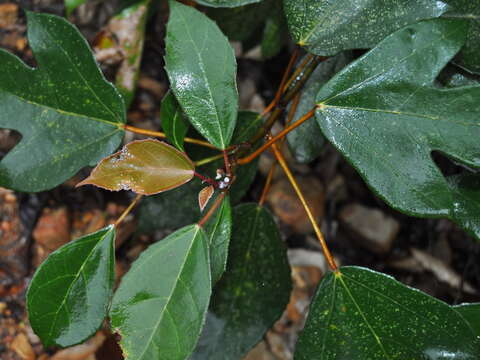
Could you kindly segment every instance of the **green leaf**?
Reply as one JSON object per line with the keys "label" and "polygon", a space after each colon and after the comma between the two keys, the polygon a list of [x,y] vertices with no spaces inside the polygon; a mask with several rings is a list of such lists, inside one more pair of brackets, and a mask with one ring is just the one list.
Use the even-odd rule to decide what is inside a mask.
{"label": "green leaf", "polygon": [[66,11],[66,15],[67,17],[71,15],[74,10],[79,6],[85,3],[88,0],[64,0],[64,3]]}
{"label": "green leaf", "polygon": [[229,196],[226,196],[217,210],[215,214],[205,225],[205,231],[207,234],[209,243],[211,264],[212,284],[215,284],[222,276],[226,268],[229,244],[231,235],[232,223],[232,213]]}
{"label": "green leaf", "polygon": [[203,325],[211,293],[211,281],[207,239],[203,230],[198,225],[191,225],[178,230],[159,242],[152,245],[141,254],[124,277],[114,297],[110,313],[112,329],[123,337],[120,342],[125,358],[139,360],[164,359],[185,359],[193,350]]}
{"label": "green leaf", "polygon": [[[340,54],[337,56],[326,60],[319,64],[319,65],[305,84],[292,122],[297,121],[315,106],[315,98],[318,92],[332,76],[344,67],[352,58],[351,54]],[[316,159],[320,154],[325,144],[325,140],[317,123],[314,119],[310,119],[287,135],[287,140],[290,148],[297,161],[303,163],[307,163]]]}
{"label": "green leaf", "polygon": [[323,133],[347,158],[377,193],[394,208],[415,216],[448,217],[473,232],[479,227],[478,218],[470,213],[471,222],[464,222],[458,208],[464,200],[451,187],[431,158],[431,152],[435,150],[469,166],[480,166],[478,138],[480,134],[478,115],[480,111],[480,87],[440,88],[434,86],[433,81],[444,65],[451,59],[464,43],[467,27],[463,21],[438,19],[422,22],[405,28],[389,36],[375,48],[335,76],[317,95],[319,106],[316,116]]}
{"label": "green leaf", "polygon": [[82,342],[92,335],[100,328],[107,313],[108,306],[111,298],[114,279],[115,255],[114,249],[115,229],[112,225],[80,238],[63,246],[51,254],[38,268],[27,291],[27,304],[29,320],[33,330],[40,338],[45,347],[56,345],[64,347],[73,345]]}
{"label": "green leaf", "polygon": [[480,353],[480,342],[466,321],[448,305],[417,290],[407,287],[388,276],[358,267],[343,267],[336,273],[330,273],[322,279],[316,294],[310,306],[310,310],[305,328],[298,339],[295,356],[296,360],[327,359],[331,360],[340,359],[358,360],[373,359],[397,360],[412,359],[446,359],[477,360]]}
{"label": "green leaf", "polygon": [[92,172],[90,176],[76,186],[91,184],[111,191],[131,190],[138,194],[151,195],[175,188],[188,182],[194,177],[194,164],[186,155],[168,144],[152,139],[132,141],[124,146],[121,151],[113,154],[102,160]]}
{"label": "green leaf", "polygon": [[465,321],[469,323],[474,332],[478,336],[480,336],[480,303],[466,303],[461,305],[453,306],[453,309],[459,313],[463,317]]}
{"label": "green leaf", "polygon": [[449,185],[455,200],[453,207],[453,216],[456,222],[469,232],[473,236],[480,240],[480,223],[478,218],[480,213],[480,175],[478,174],[474,175],[466,173],[466,174],[451,176],[447,178],[448,185]]}
{"label": "green leaf", "polygon": [[262,57],[266,59],[276,56],[280,51],[285,44],[288,39],[288,31],[286,19],[283,10],[283,8],[280,3],[279,6],[276,6],[271,10],[271,14],[267,17],[264,29],[261,43],[261,47]]}
{"label": "green leaf", "polygon": [[226,272],[215,288],[205,326],[201,338],[191,360],[206,359],[211,360],[220,359],[225,360],[242,358],[248,350],[261,340],[264,334],[282,314],[288,303],[291,289],[291,280],[290,269],[286,254],[286,249],[281,239],[274,220],[269,212],[256,204],[242,204],[233,209],[233,217],[234,221],[227,268]]}
{"label": "green leaf", "polygon": [[162,101],[160,113],[160,116],[162,127],[169,141],[176,147],[182,151],[184,151],[183,142],[189,128],[189,123],[175,97],[170,90],[165,96]]}
{"label": "green leaf", "polygon": [[115,83],[124,98],[126,108],[128,108],[133,100],[139,76],[145,37],[145,29],[151,0],[142,0],[129,7],[124,9],[109,21],[107,28],[116,40],[115,50],[121,53],[124,57],[119,66],[116,76]]}
{"label": "green leaf", "polygon": [[88,44],[78,31],[64,19],[53,15],[28,13],[28,39],[38,65],[36,69],[30,68],[13,55],[0,49],[0,127],[18,130],[22,135],[22,141],[0,161],[0,186],[12,188],[21,191],[40,191],[52,188],[74,175],[81,168],[97,161],[111,153],[120,145],[124,132],[121,125],[125,122],[125,112],[123,102],[119,94],[111,84],[107,82],[98,68]]}
{"label": "green leaf", "polygon": [[435,18],[441,15],[447,10],[447,6],[444,2],[436,0],[312,0],[300,1],[296,0],[284,0],[284,7],[290,31],[295,41],[300,45],[306,47],[307,51],[320,55],[329,56],[348,49],[369,48],[374,46],[387,35],[409,24],[415,23],[423,19]]}
{"label": "green leaf", "polygon": [[194,0],[198,3],[202,5],[213,7],[224,7],[229,8],[243,6],[249,4],[261,2],[263,0]]}
{"label": "green leaf", "polygon": [[470,27],[466,43],[460,54],[460,58],[458,62],[460,65],[475,73],[480,74],[480,1],[464,0],[446,0],[453,9],[444,15],[448,18],[457,18],[469,20],[470,24]]}
{"label": "green leaf", "polygon": [[272,0],[264,0],[260,2],[233,8],[207,8],[207,15],[215,21],[221,30],[230,40],[241,41],[246,41],[256,32],[265,21],[272,8],[274,5]]}
{"label": "green leaf", "polygon": [[218,148],[225,149],[230,143],[237,117],[238,103],[238,94],[236,86],[236,63],[234,53],[227,39],[221,32],[216,24],[199,11],[174,1],[170,0],[170,16],[167,26],[165,66],[171,85],[172,91],[192,124],[202,135]]}

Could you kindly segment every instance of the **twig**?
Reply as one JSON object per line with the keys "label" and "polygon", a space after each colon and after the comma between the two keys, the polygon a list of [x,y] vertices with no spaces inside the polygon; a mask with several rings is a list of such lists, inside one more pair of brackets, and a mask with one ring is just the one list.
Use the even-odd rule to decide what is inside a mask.
{"label": "twig", "polygon": [[319,241],[328,264],[332,271],[337,271],[338,267],[327,245],[324,237],[313,215],[309,206],[306,201],[304,196],[297,182],[289,168],[282,154],[278,148],[276,144],[272,144],[272,149],[274,153],[277,160],[284,171],[287,177],[294,189],[303,206],[312,225]]}
{"label": "twig", "polygon": [[[166,134],[162,132],[144,129],[139,128],[125,124],[121,127],[128,131],[144,135],[147,135],[160,138],[167,138]],[[184,137],[184,142],[195,144],[218,150],[215,146],[205,141],[200,140],[187,137]]]}
{"label": "twig", "polygon": [[237,163],[241,165],[249,163],[280,139],[309,119],[313,117],[318,106],[316,106],[303,116],[297,121],[291,125],[287,127],[274,137],[269,140],[255,151],[249,155],[243,158],[238,159]]}
{"label": "twig", "polygon": [[221,192],[217,197],[215,201],[206,214],[199,220],[198,225],[201,227],[205,226],[204,225],[213,214],[219,206],[224,198],[226,194],[226,192]]}
{"label": "twig", "polygon": [[130,212],[133,208],[138,202],[142,196],[141,194],[137,194],[135,198],[129,205],[126,209],[116,221],[114,225],[116,227],[118,227],[120,223],[121,223]]}

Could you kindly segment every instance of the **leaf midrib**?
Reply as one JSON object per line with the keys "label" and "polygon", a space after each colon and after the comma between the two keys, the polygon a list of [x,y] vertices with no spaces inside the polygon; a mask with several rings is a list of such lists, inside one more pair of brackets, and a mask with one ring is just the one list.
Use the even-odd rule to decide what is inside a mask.
{"label": "leaf midrib", "polygon": [[11,96],[16,98],[25,103],[40,107],[40,108],[48,110],[59,113],[59,114],[64,115],[91,120],[108,124],[116,127],[123,130],[122,126],[123,122],[116,122],[87,115],[70,112],[62,109],[57,109],[50,106],[26,99],[16,94],[0,89],[0,93],[6,94],[7,96]]}
{"label": "leaf midrib", "polygon": [[[195,241],[196,236],[200,230],[200,226],[195,226],[195,231],[193,237],[188,248],[185,252],[185,256],[183,260],[177,275],[173,283],[175,284],[172,288],[170,294],[166,297],[165,305],[161,311],[159,315],[157,323],[152,328],[151,334],[147,341],[143,351],[138,357],[139,360],[141,360],[150,346],[153,342],[153,337],[156,333],[166,311],[168,312],[167,308],[169,304],[177,286],[176,284],[179,282],[180,275],[182,274],[186,263],[190,255],[191,249]],[[153,257],[158,253],[156,252],[153,254],[141,264],[142,266],[145,264]],[[161,249],[164,250],[160,247],[158,251]],[[173,240],[171,243],[174,244]],[[185,234],[182,235],[185,236]]]}
{"label": "leaf midrib", "polygon": [[[212,90],[211,91],[209,80],[206,74],[205,65],[203,61],[202,54],[200,50],[198,49],[197,45],[193,39],[190,29],[188,25],[184,16],[183,12],[179,12],[181,18],[190,39],[190,40],[194,47],[196,52],[203,78],[205,82],[205,88],[207,89],[210,96],[210,105],[213,105],[215,112],[216,121],[215,123],[219,129],[218,133],[220,138],[221,147],[225,148],[226,145],[223,136],[222,129],[220,123],[220,119],[216,105],[214,101]],[[207,25],[206,30],[207,30],[204,41],[207,41],[207,36],[209,27]]]}

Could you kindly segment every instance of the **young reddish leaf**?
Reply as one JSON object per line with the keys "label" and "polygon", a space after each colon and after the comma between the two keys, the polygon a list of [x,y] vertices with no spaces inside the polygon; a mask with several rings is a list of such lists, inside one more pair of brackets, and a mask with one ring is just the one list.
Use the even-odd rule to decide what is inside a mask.
{"label": "young reddish leaf", "polygon": [[124,146],[122,150],[103,159],[92,172],[90,176],[81,182],[76,187],[89,184],[115,191],[122,190],[131,190],[140,194],[151,195],[177,187],[191,180],[194,175],[194,164],[186,155],[166,143],[151,139],[134,141]]}
{"label": "young reddish leaf", "polygon": [[200,210],[201,211],[203,211],[205,207],[211,198],[214,193],[214,186],[210,185],[210,186],[204,188],[200,191],[198,195],[198,199]]}

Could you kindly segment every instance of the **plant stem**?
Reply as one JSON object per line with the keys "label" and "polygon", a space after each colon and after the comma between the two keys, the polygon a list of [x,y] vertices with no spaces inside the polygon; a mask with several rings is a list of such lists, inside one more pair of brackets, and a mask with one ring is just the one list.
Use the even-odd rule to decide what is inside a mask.
{"label": "plant stem", "polygon": [[[315,69],[320,62],[326,59],[326,57],[307,55],[305,60],[302,62],[289,79],[282,90],[282,96],[279,101],[275,105],[275,107],[267,119],[264,124],[252,138],[249,142],[252,145],[264,137],[271,129],[275,122],[279,119],[288,103],[290,101],[296,96]],[[292,84],[294,84],[292,88],[288,90]]]}
{"label": "plant stem", "polygon": [[314,55],[310,54],[307,54],[291,76],[281,90],[282,90],[282,93],[286,91],[296,79],[300,76],[303,70],[312,59],[313,59]]}
{"label": "plant stem", "polygon": [[129,205],[126,209],[116,221],[114,225],[116,227],[120,226],[119,225],[125,218],[130,212],[133,208],[138,202],[142,196],[142,194],[137,194],[135,198]]}
{"label": "plant stem", "polygon": [[[276,160],[273,160],[267,176],[263,190],[258,204],[262,206],[265,201],[272,184],[273,178],[275,172],[276,166]],[[287,119],[285,125],[288,126],[292,121],[299,103],[300,98],[300,94],[297,94],[293,100],[290,108],[288,114]],[[286,138],[286,136],[279,141],[280,144],[283,144]],[[272,137],[269,133],[269,139]]]}
{"label": "plant stem", "polygon": [[276,162],[273,162],[271,166],[263,189],[262,194],[259,201],[259,205],[262,206],[266,200],[266,198],[271,187],[274,173],[275,171],[276,166]]}
{"label": "plant stem", "polygon": [[195,162],[194,163],[195,166],[198,167],[212,162],[223,158],[224,157],[223,153],[211,157],[205,158]]}
{"label": "plant stem", "polygon": [[294,84],[289,90],[285,89],[286,93],[285,92],[280,103],[280,106],[286,106],[293,98],[302,88],[311,75],[318,65],[321,62],[327,59],[327,57],[315,56],[308,64],[307,66],[303,68],[301,74],[295,78]]}
{"label": "plant stem", "polygon": [[[122,125],[122,128],[128,131],[144,135],[147,135],[160,138],[166,138],[166,133],[151,130],[143,129],[128,125],[124,124],[126,125]],[[209,143],[205,141],[200,140],[187,137],[184,137],[184,142],[195,144],[207,147],[214,149],[218,149],[216,147]]]}
{"label": "plant stem", "polygon": [[215,201],[206,214],[201,218],[197,224],[201,227],[205,226],[204,225],[208,220],[214,213],[221,203],[224,198],[226,194],[226,192],[221,192],[217,197]]}
{"label": "plant stem", "polygon": [[200,174],[198,172],[194,171],[194,176],[195,176],[202,180],[202,182],[207,183],[215,187],[216,188],[218,188],[218,183],[214,180],[210,178]]}
{"label": "plant stem", "polygon": [[226,173],[228,177],[232,177],[232,173],[230,161],[229,157],[228,152],[227,150],[223,150],[223,154],[225,169]]}
{"label": "plant stem", "polygon": [[337,271],[338,267],[327,245],[324,237],[313,215],[309,206],[306,201],[304,196],[298,184],[288,166],[283,155],[278,148],[277,144],[273,144],[272,149],[274,153],[277,160],[284,171],[287,177],[294,189],[303,206],[312,225],[319,241],[326,259],[329,266],[332,271]]}
{"label": "plant stem", "polygon": [[299,54],[299,49],[300,48],[296,47],[292,54],[286,69],[281,80],[281,82],[278,88],[274,98],[273,100],[262,113],[261,115],[263,116],[268,113],[273,109],[273,107],[277,105],[284,91],[285,84],[287,80],[293,66]]}
{"label": "plant stem", "polygon": [[317,111],[317,106],[316,106],[303,116],[297,121],[291,125],[287,127],[274,137],[269,140],[255,151],[249,155],[244,158],[238,159],[237,163],[241,165],[248,163],[252,161],[267,149],[278,140],[282,138],[290,132],[299,126],[306,121],[314,116],[316,109]]}

